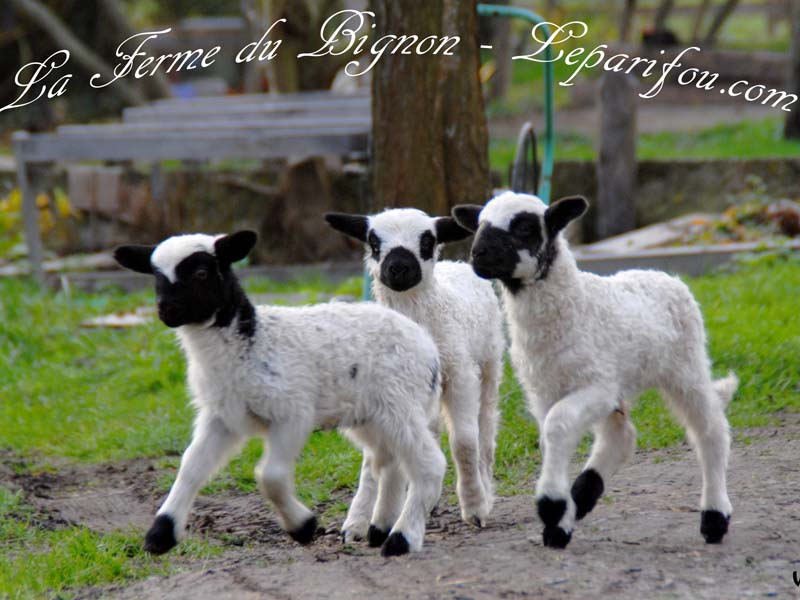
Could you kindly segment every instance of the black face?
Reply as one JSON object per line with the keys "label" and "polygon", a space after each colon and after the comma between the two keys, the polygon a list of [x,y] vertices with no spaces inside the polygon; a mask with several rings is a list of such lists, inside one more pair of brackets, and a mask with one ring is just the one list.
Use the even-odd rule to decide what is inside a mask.
{"label": "black face", "polygon": [[380,281],[392,290],[399,292],[407,291],[417,285],[422,280],[422,274],[419,262],[417,258],[412,252],[405,248],[401,247],[396,247],[388,252],[381,263],[380,274]]}
{"label": "black face", "polygon": [[230,269],[221,272],[218,262],[210,253],[198,252],[189,256],[179,263],[175,271],[175,282],[170,282],[164,274],[155,271],[157,303],[159,318],[169,327],[178,327],[183,325],[204,323],[213,317],[228,300],[227,293],[231,286],[225,282],[226,276],[230,277]]}
{"label": "black face", "polygon": [[557,239],[560,232],[573,220],[579,217],[587,210],[588,203],[584,197],[572,196],[558,200],[546,209],[543,215],[531,212],[518,212],[511,220],[507,231],[486,223],[479,225],[483,207],[476,205],[460,205],[453,208],[453,215],[460,226],[476,233],[471,252],[474,271],[481,277],[489,279],[499,279],[515,294],[523,285],[523,280],[533,279],[537,281],[546,279],[557,255]]}
{"label": "black face", "polygon": [[512,219],[508,231],[484,223],[478,230],[471,252],[472,262],[474,271],[481,277],[489,279],[506,279],[511,278],[521,258],[521,252],[526,251],[533,257],[539,255],[545,242],[542,233],[541,219],[537,214],[524,212],[518,214]]}

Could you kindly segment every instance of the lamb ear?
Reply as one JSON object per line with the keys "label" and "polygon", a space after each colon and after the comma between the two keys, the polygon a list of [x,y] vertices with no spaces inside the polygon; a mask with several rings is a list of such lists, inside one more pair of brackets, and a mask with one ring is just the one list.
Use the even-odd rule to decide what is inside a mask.
{"label": "lamb ear", "polygon": [[249,230],[243,230],[218,238],[214,243],[215,254],[218,260],[224,264],[232,264],[241,260],[247,256],[257,242],[258,237],[256,232]]}
{"label": "lamb ear", "polygon": [[349,236],[366,243],[369,226],[368,217],[361,215],[356,215],[341,213],[326,213],[324,217],[327,223],[334,229]]}
{"label": "lamb ear", "polygon": [[435,230],[438,243],[447,243],[462,240],[472,235],[472,232],[460,226],[454,218],[450,217],[440,217],[435,219]]}
{"label": "lamb ear", "polygon": [[139,273],[152,274],[153,270],[150,260],[156,246],[136,245],[117,246],[112,255],[118,264],[125,268]]}
{"label": "lamb ear", "polygon": [[452,209],[451,213],[458,224],[463,228],[472,232],[477,231],[479,224],[478,220],[483,207],[478,205],[457,205]]}
{"label": "lamb ear", "polygon": [[557,200],[547,208],[544,217],[548,234],[553,237],[566,227],[568,223],[584,214],[588,207],[588,202],[583,196],[571,196]]}

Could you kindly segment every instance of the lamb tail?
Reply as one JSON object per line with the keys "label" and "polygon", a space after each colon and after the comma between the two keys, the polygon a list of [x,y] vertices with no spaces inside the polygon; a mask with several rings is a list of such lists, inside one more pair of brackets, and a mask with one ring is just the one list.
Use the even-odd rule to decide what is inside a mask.
{"label": "lamb tail", "polygon": [[733,371],[730,371],[726,377],[721,379],[715,380],[713,384],[714,389],[723,404],[723,407],[727,407],[738,388],[739,384],[739,379]]}

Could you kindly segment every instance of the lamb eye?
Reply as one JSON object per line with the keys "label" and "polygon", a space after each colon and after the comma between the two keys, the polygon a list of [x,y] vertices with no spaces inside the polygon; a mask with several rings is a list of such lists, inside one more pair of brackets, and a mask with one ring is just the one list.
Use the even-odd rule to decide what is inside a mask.
{"label": "lamb eye", "polygon": [[370,233],[368,240],[368,244],[370,248],[373,258],[377,260],[380,255],[380,251],[381,243],[379,238],[374,234]]}
{"label": "lamb eye", "polygon": [[197,270],[196,270],[194,274],[194,277],[199,280],[203,280],[207,279],[208,275],[208,271],[205,269],[201,268]]}
{"label": "lamb eye", "polygon": [[530,238],[533,234],[533,228],[531,224],[523,222],[516,225],[513,229],[513,233],[516,237],[525,238]]}

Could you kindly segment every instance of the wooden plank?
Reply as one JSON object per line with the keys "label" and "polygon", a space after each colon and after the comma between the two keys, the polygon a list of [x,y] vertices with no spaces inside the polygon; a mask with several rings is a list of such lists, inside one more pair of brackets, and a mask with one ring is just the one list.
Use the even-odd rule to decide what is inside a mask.
{"label": "wooden plank", "polygon": [[280,94],[245,94],[218,96],[209,96],[184,99],[178,98],[167,98],[154,101],[151,106],[196,105],[207,105],[243,103],[268,103],[291,102],[319,102],[331,100],[366,98],[370,98],[370,88],[363,88],[354,93],[338,93],[327,90],[322,90]]}
{"label": "wooden plank", "polygon": [[222,109],[210,108],[206,110],[196,110],[188,112],[132,111],[126,109],[123,118],[123,123],[191,121],[200,120],[224,120],[254,118],[277,119],[309,117],[327,117],[331,118],[342,117],[371,116],[370,106],[364,105],[348,106],[339,107],[297,108],[274,110],[269,109],[264,110],[260,107],[242,107],[238,108],[226,107]]}
{"label": "wooden plank", "polygon": [[171,132],[216,131],[243,130],[259,128],[266,132],[274,131],[285,132],[296,130],[306,130],[311,133],[322,130],[360,129],[366,132],[371,129],[371,118],[367,116],[328,118],[309,117],[276,120],[248,118],[219,120],[198,120],[169,122],[159,121],[104,125],[68,125],[59,127],[57,131],[62,135],[115,135],[124,133]]}
{"label": "wooden plank", "polygon": [[291,156],[312,156],[341,155],[353,152],[363,152],[367,149],[368,136],[362,128],[308,132],[266,132],[262,130],[231,130],[216,132],[160,132],[110,134],[101,136],[67,136],[56,134],[42,134],[32,135],[17,141],[18,158],[30,162],[74,161],[89,160],[119,161],[130,160],[205,160],[229,158],[281,158]]}
{"label": "wooden plank", "polygon": [[360,98],[354,99],[348,98],[341,100],[334,100],[322,102],[278,102],[270,103],[258,102],[252,103],[222,104],[218,105],[210,104],[196,104],[152,105],[141,107],[130,107],[123,110],[123,118],[127,120],[142,115],[171,115],[210,114],[222,112],[233,113],[244,113],[261,112],[266,113],[292,111],[311,111],[319,109],[328,112],[342,110],[359,110],[357,109],[369,110],[372,101],[368,98]]}

